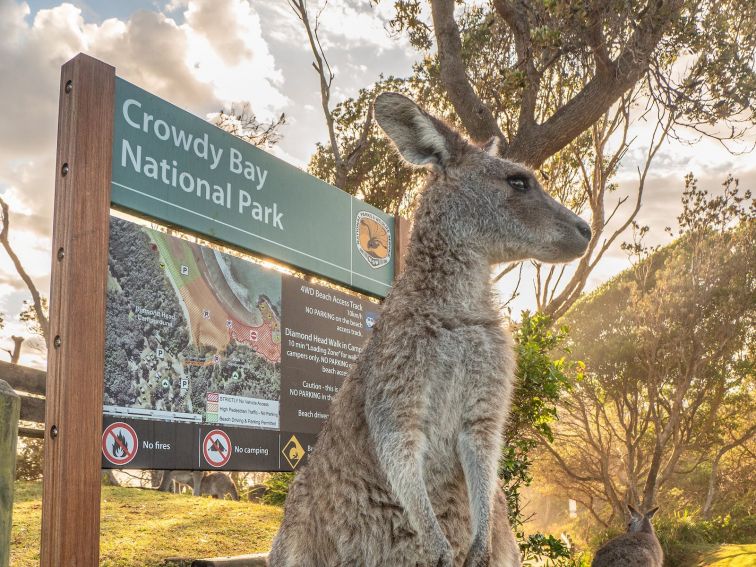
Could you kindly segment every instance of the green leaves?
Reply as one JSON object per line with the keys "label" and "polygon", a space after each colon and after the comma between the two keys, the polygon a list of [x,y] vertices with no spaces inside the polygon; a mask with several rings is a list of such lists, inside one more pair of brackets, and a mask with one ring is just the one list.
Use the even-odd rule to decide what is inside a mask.
{"label": "green leaves", "polygon": [[562,394],[570,389],[571,385],[570,375],[585,368],[581,363],[570,362],[563,356],[553,359],[553,354],[556,350],[568,355],[568,350],[564,346],[567,336],[567,328],[563,326],[552,331],[550,318],[540,313],[532,314],[525,310],[515,334],[517,345],[518,363],[516,371],[517,386],[515,392],[509,430],[513,437],[519,430],[530,429],[549,438],[551,437],[550,423],[557,419],[556,405]]}
{"label": "green leaves", "polygon": [[566,392],[570,391],[572,380],[582,380],[585,365],[581,362],[574,362],[567,358],[569,352],[565,345],[568,330],[564,325],[553,330],[551,319],[541,313],[532,314],[525,310],[514,334],[517,346],[518,363],[516,371],[517,383],[504,445],[498,471],[507,499],[511,521],[516,530],[525,561],[546,561],[538,564],[567,567],[580,565],[580,558],[573,558],[573,551],[567,543],[550,535],[536,534],[525,536],[522,529],[526,519],[520,503],[521,489],[529,485],[531,480],[532,453],[542,437],[553,442],[552,424],[558,419],[557,404]]}

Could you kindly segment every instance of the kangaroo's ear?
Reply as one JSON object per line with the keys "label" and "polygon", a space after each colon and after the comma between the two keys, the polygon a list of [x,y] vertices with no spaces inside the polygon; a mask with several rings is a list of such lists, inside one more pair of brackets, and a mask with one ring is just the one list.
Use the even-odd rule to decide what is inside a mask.
{"label": "kangaroo's ear", "polygon": [[630,513],[632,518],[636,518],[642,516],[634,507],[627,503],[627,507]]}
{"label": "kangaroo's ear", "polygon": [[492,136],[482,147],[483,151],[494,157],[500,157],[500,145],[501,141],[500,137],[496,136]]}
{"label": "kangaroo's ear", "polygon": [[650,510],[645,513],[645,517],[648,519],[651,519],[656,513],[659,509],[659,506],[656,507]]}
{"label": "kangaroo's ear", "polygon": [[376,121],[392,141],[403,158],[414,166],[429,166],[443,169],[448,165],[453,146],[459,137],[441,122],[420,109],[412,100],[398,93],[388,92],[381,94],[376,98],[374,107]]}

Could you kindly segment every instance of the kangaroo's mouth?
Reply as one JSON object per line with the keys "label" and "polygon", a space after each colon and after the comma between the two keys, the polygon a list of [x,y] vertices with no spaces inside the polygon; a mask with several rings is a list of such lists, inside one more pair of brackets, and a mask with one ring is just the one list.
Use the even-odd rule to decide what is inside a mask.
{"label": "kangaroo's mouth", "polygon": [[564,238],[561,243],[565,259],[559,260],[563,262],[573,260],[583,256],[587,249],[591,241],[592,233],[590,226],[583,219],[579,219],[576,223],[568,225],[563,228],[564,234]]}
{"label": "kangaroo's mouth", "polygon": [[591,240],[591,231],[585,222],[585,228],[566,224],[562,226],[558,237],[548,245],[543,248],[537,256],[538,260],[549,263],[566,263],[581,257],[585,254]]}

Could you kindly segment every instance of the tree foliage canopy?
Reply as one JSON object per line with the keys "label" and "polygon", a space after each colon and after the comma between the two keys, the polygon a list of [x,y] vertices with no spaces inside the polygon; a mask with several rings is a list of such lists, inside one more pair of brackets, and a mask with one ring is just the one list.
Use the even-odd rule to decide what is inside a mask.
{"label": "tree foliage canopy", "polygon": [[637,258],[633,267],[578,303],[566,314],[574,355],[585,361],[587,372],[560,404],[560,422],[549,448],[554,478],[603,522],[623,515],[625,502],[638,503],[648,509],[654,504],[661,489],[672,484],[680,472],[711,463],[719,448],[740,437],[746,443],[756,431],[753,418],[742,410],[754,401],[754,347],[756,315],[756,220],[750,194],[741,195],[733,178],[726,181],[721,195],[710,196],[689,176],[683,199],[679,238],[665,248],[649,249],[637,240],[625,248]]}
{"label": "tree foliage canopy", "polygon": [[[649,97],[674,114],[677,123],[723,139],[733,139],[753,123],[756,106],[754,68],[756,18],[748,0],[706,1],[664,0],[642,1],[496,0],[483,4],[461,4],[452,0],[401,0],[391,26],[397,33],[407,32],[412,44],[426,55],[425,70],[428,79],[453,108],[470,137],[481,142],[493,136],[502,137],[502,152],[506,157],[536,167],[568,145],[598,120],[624,94],[642,81]],[[729,131],[716,133],[710,127],[719,122],[729,121]]]}

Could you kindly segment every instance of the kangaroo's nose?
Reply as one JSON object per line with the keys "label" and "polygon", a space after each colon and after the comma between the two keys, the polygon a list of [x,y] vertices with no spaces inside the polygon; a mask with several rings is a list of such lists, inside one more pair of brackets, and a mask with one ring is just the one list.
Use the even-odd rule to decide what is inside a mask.
{"label": "kangaroo's nose", "polygon": [[577,225],[577,229],[580,234],[588,240],[592,239],[591,238],[592,232],[590,226],[585,222],[581,220]]}

